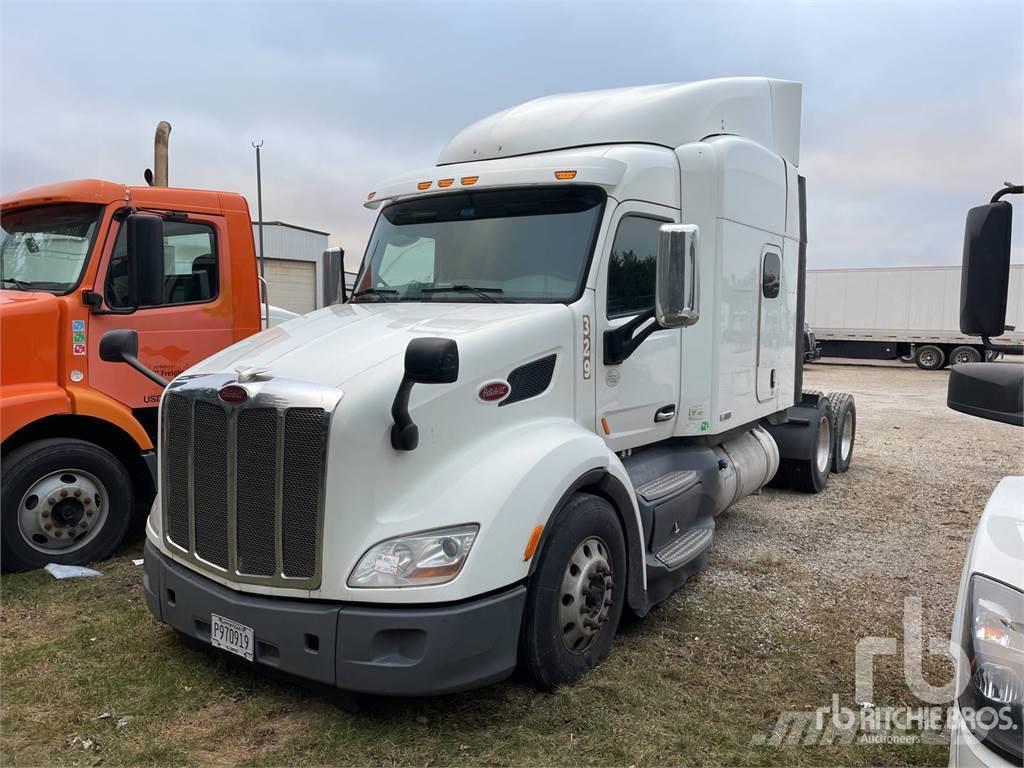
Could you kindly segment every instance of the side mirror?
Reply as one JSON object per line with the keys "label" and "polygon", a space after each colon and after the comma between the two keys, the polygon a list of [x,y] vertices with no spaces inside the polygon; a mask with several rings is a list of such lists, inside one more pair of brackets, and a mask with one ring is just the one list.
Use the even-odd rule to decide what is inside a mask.
{"label": "side mirror", "polygon": [[427,384],[453,383],[457,381],[459,370],[459,357],[457,342],[453,339],[424,337],[411,340],[405,352],[405,377],[416,383]]}
{"label": "side mirror", "polygon": [[159,305],[163,303],[164,269],[163,220],[157,215],[136,213],[128,216],[126,220],[127,232],[127,257],[131,303],[134,307]]}
{"label": "side mirror", "polygon": [[1010,363],[961,363],[950,368],[947,393],[947,406],[954,410],[981,418],[1024,427],[1024,379],[1018,365]]}
{"label": "side mirror", "polygon": [[697,259],[699,248],[699,228],[694,225],[665,224],[659,230],[656,272],[656,292],[655,313],[658,325],[664,328],[686,327],[695,324],[699,318],[699,276]]}
{"label": "side mirror", "polygon": [[102,361],[117,363],[124,363],[135,369],[160,386],[165,388],[169,383],[157,374],[146,367],[138,360],[138,338],[136,330],[126,329],[117,329],[106,332],[100,341],[99,354]]}
{"label": "side mirror", "polygon": [[973,208],[968,212],[965,231],[962,267],[960,305],[960,327],[963,334],[987,337],[996,337],[1004,333],[1008,292],[1012,222],[1012,205],[1005,201],[999,201]]}
{"label": "side mirror", "polygon": [[412,451],[418,446],[418,428],[412,421],[408,409],[409,395],[414,384],[441,384],[457,382],[459,372],[459,356],[457,342],[452,339],[428,337],[410,340],[405,353],[405,371],[392,406],[392,416],[394,420],[391,431],[391,442],[394,449],[400,451]]}

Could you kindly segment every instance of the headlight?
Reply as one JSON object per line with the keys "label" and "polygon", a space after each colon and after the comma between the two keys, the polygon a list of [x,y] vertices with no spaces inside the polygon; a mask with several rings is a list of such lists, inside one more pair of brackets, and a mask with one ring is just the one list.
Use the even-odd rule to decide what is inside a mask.
{"label": "headlight", "polygon": [[384,541],[370,548],[362,557],[348,579],[348,586],[358,588],[421,586],[445,583],[454,579],[462,569],[479,529],[478,525],[472,524],[417,533]]}
{"label": "headlight", "polygon": [[969,611],[965,611],[966,625],[962,632],[964,650],[970,663],[970,679],[958,700],[965,724],[979,740],[1014,763],[1021,764],[1024,759],[1024,719],[1021,714],[1024,709],[1024,593],[983,576],[973,575],[969,587]]}

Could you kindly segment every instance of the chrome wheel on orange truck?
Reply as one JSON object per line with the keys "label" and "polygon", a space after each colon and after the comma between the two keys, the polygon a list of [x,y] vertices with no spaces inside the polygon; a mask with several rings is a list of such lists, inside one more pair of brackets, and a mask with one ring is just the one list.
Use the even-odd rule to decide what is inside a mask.
{"label": "chrome wheel on orange truck", "polygon": [[45,439],[22,445],[3,458],[2,511],[2,563],[5,570],[23,570],[42,567],[49,563],[68,564],[90,562],[108,557],[122,540],[129,523],[133,504],[132,480],[123,466],[109,451],[85,441],[68,439]]}

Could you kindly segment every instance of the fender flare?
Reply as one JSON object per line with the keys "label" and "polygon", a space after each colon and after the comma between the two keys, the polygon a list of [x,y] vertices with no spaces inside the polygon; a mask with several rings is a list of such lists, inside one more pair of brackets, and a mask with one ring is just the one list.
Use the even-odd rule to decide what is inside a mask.
{"label": "fender flare", "polygon": [[613,506],[624,532],[627,560],[627,605],[641,616],[646,613],[649,606],[646,594],[646,575],[644,541],[634,500],[622,481],[604,468],[595,468],[586,472],[570,484],[557,503],[544,528],[530,563],[528,578],[532,576],[536,569],[540,554],[546,545],[550,533],[571,497],[580,492],[588,492],[604,498]]}

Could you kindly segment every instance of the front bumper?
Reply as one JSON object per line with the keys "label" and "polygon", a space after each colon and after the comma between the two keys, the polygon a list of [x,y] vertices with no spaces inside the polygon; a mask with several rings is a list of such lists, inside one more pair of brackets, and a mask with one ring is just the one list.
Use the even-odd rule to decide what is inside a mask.
{"label": "front bumper", "polygon": [[363,606],[321,601],[278,598],[232,591],[170,560],[147,541],[144,558],[144,586],[147,605],[156,618],[184,634],[205,643],[210,643],[210,616],[214,613],[253,628],[255,637],[254,662],[293,675],[348,690],[387,695],[435,695],[479,687],[507,677],[515,667],[519,628],[527,589],[520,585],[498,594],[458,604],[422,608]]}

